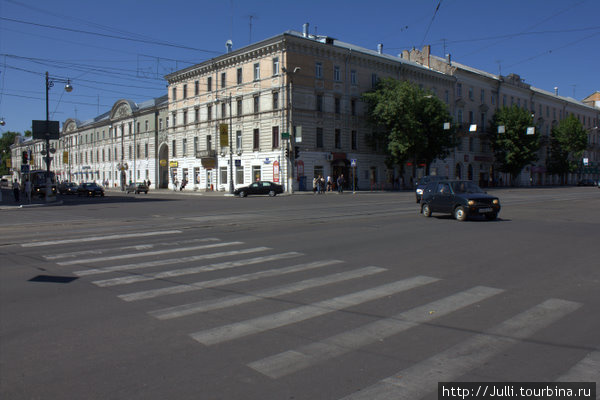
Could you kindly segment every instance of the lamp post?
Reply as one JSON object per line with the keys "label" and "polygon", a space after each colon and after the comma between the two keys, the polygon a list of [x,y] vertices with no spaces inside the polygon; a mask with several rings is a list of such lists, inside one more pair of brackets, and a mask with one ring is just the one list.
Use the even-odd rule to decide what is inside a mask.
{"label": "lamp post", "polygon": [[282,67],[282,71],[288,78],[289,90],[288,90],[286,102],[288,107],[287,120],[287,129],[290,136],[286,145],[289,150],[289,157],[287,161],[289,164],[288,172],[286,173],[288,182],[288,192],[293,194],[293,175],[294,161],[292,160],[293,156],[293,149],[292,151],[294,137],[293,128],[294,128],[293,113],[293,77],[301,71],[301,67],[297,66],[291,71],[284,67]]}
{"label": "lamp post", "polygon": [[69,93],[73,90],[72,86],[69,79],[66,80],[58,78],[50,78],[47,70],[45,76],[46,98],[46,129],[47,129],[45,141],[46,141],[45,147],[46,177],[46,189],[45,200],[46,202],[50,201],[51,193],[52,193],[51,184],[50,172],[51,160],[50,154],[52,149],[50,147],[50,132],[48,132],[49,122],[49,89],[54,86],[54,81],[66,83],[65,84],[64,90]]}
{"label": "lamp post", "polygon": [[233,168],[232,135],[232,96],[230,91],[229,96],[229,164],[230,162],[229,169],[230,174],[229,179],[229,193],[232,194],[234,193],[233,174]]}

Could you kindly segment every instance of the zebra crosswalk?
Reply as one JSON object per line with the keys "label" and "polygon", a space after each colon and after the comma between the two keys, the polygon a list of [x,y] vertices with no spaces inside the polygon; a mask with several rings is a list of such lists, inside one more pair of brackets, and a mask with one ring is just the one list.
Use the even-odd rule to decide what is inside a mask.
{"label": "zebra crosswalk", "polygon": [[[257,311],[253,316],[212,326],[202,324],[186,333],[199,346],[225,346],[240,339],[265,334],[299,323],[310,325],[312,321],[335,314],[358,306],[371,307],[386,299],[443,284],[445,278],[423,275],[398,277],[380,265],[348,265],[347,261],[336,259],[317,259],[296,251],[280,251],[268,246],[250,246],[241,240],[224,241],[215,237],[180,239],[183,231],[162,231],[175,240],[155,243],[145,242],[156,235],[151,233],[99,236],[82,239],[90,243],[97,241],[104,246],[85,250],[60,252],[61,246],[73,243],[70,239],[39,242],[38,247],[51,246],[53,252],[43,257],[61,268],[72,268],[74,274],[99,288],[111,288],[111,293],[127,304],[169,296],[169,301],[159,309],[156,302],[147,302],[147,314],[163,325],[187,318],[188,326],[200,321],[206,312],[252,306]],[[407,367],[397,369],[357,390],[340,388],[338,399],[419,399],[435,393],[437,382],[457,380],[548,327],[561,321],[584,306],[578,302],[557,298],[548,298],[538,303],[532,303],[493,326],[471,333],[467,337],[432,354],[424,354]],[[410,307],[398,303],[396,313],[371,313],[368,321],[353,321],[350,326],[331,334],[321,333],[288,348],[270,351],[266,348],[261,356],[243,361],[248,371],[267,380],[279,380],[314,369],[383,341],[433,324],[438,320],[478,307],[482,303],[498,301],[507,290],[500,287],[477,285],[459,290],[441,292],[435,298]],[[592,349],[578,361],[557,372],[555,381],[592,381],[600,384],[600,349]],[[263,311],[262,302],[311,291],[321,294],[315,300],[286,304],[286,309]],[[217,291],[210,297],[200,295],[203,290],[236,284],[238,289]],[[111,246],[107,241],[124,239],[139,240],[139,244]]]}

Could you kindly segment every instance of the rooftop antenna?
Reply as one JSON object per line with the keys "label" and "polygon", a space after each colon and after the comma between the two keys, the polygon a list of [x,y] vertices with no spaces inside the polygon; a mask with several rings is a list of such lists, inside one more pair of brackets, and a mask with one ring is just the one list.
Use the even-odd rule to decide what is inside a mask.
{"label": "rooftop antenna", "polygon": [[249,44],[253,43],[252,42],[252,20],[259,18],[255,15],[250,15],[248,16],[249,20]]}
{"label": "rooftop antenna", "polygon": [[498,75],[501,76],[501,64],[502,60],[496,60],[496,62],[498,65]]}
{"label": "rooftop antenna", "polygon": [[573,96],[572,96],[575,100],[576,96],[575,98],[576,94],[576,87],[577,85],[575,84],[570,85],[572,86],[573,90]]}

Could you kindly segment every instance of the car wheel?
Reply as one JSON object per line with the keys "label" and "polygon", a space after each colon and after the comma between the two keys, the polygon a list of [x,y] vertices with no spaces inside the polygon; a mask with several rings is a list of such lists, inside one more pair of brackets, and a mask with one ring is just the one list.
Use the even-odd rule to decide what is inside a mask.
{"label": "car wheel", "polygon": [[422,214],[426,217],[430,217],[432,216],[432,212],[430,207],[428,204],[424,204],[422,207]]}
{"label": "car wheel", "polygon": [[465,221],[467,218],[467,214],[464,208],[465,207],[459,206],[455,208],[454,212],[454,216],[456,220],[461,221]]}
{"label": "car wheel", "polygon": [[269,191],[269,195],[270,197],[274,197],[276,194],[274,190],[270,190],[272,191]]}
{"label": "car wheel", "polygon": [[148,191],[145,191],[146,196],[148,193]]}
{"label": "car wheel", "polygon": [[239,195],[241,198],[246,197],[246,193],[245,191],[241,191],[239,194]]}
{"label": "car wheel", "polygon": [[485,215],[486,219],[491,221],[496,219],[498,214],[496,213],[489,213]]}

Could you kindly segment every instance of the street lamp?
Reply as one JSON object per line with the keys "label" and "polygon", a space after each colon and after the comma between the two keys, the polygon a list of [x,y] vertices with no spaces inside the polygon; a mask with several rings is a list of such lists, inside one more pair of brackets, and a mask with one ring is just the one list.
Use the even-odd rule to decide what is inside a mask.
{"label": "street lamp", "polygon": [[54,82],[60,82],[65,83],[64,90],[69,94],[73,89],[69,79],[64,80],[60,78],[50,78],[48,71],[46,71],[45,76],[46,98],[46,131],[45,140],[46,142],[45,146],[46,178],[46,195],[45,200],[47,203],[50,199],[52,191],[51,186],[50,169],[51,163],[51,159],[50,154],[55,152],[55,149],[50,149],[49,114],[49,89],[54,86]]}
{"label": "street lamp", "polygon": [[232,194],[234,193],[233,174],[233,162],[232,139],[232,96],[230,91],[229,96],[229,164],[230,162],[229,169],[230,174],[229,179],[229,193]]}

